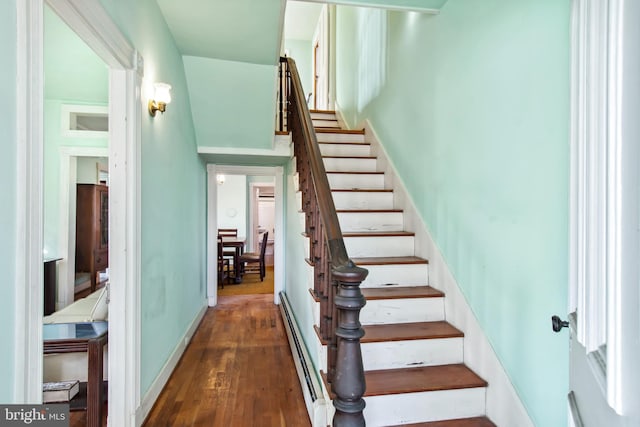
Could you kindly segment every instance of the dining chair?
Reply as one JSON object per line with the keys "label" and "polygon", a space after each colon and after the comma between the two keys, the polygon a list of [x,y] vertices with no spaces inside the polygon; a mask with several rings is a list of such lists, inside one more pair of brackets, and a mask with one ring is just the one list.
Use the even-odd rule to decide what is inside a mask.
{"label": "dining chair", "polygon": [[269,232],[264,232],[259,252],[247,252],[239,256],[239,262],[241,267],[242,265],[243,274],[260,274],[260,279],[262,282],[266,274],[265,261],[265,254]]}
{"label": "dining chair", "polygon": [[238,232],[237,228],[218,228],[218,235],[221,236],[237,237],[238,236]]}
{"label": "dining chair", "polygon": [[217,262],[218,274],[218,283],[224,290],[224,281],[230,279],[230,264],[229,259],[225,258],[224,259],[223,250],[222,240],[219,236],[217,240],[218,248]]}
{"label": "dining chair", "polygon": [[[238,229],[236,228],[218,228],[218,237],[237,237],[238,235]],[[234,258],[235,254],[235,250],[225,250],[227,251],[223,251],[223,255],[230,261]]]}

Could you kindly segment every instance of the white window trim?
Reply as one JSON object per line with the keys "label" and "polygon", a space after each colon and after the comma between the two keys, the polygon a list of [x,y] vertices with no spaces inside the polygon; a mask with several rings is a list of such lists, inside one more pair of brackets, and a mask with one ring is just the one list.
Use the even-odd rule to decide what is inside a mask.
{"label": "white window trim", "polygon": [[105,115],[108,116],[108,106],[82,105],[63,104],[61,107],[61,132],[63,136],[68,137],[100,138],[108,138],[108,131],[99,131],[77,130],[71,129],[71,117],[73,113],[85,113]]}
{"label": "white window trim", "polygon": [[[624,274],[623,231],[634,224],[624,218],[623,199],[635,207],[639,196],[633,193],[638,189],[633,176],[623,178],[623,153],[630,142],[623,138],[623,80],[624,0],[574,0],[572,13],[571,98],[571,170],[570,229],[570,302],[569,311],[577,314],[576,338],[586,349],[594,375],[602,387],[607,404],[619,414],[624,414],[629,387],[624,376],[629,357],[628,346],[623,345],[625,326],[623,320],[630,310],[637,310],[638,301],[625,303],[623,297],[631,286],[637,286],[632,275]],[[604,360],[594,361],[604,354]],[[606,344],[606,353],[600,350]]]}

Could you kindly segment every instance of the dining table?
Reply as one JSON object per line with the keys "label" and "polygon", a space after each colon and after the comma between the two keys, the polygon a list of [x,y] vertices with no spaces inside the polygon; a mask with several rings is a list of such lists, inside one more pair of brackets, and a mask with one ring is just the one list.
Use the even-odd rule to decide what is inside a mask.
{"label": "dining table", "polygon": [[244,252],[244,249],[246,240],[244,237],[232,236],[227,236],[221,235],[222,243],[223,248],[228,248],[234,250],[233,262],[233,279],[235,283],[242,283],[242,270],[240,265],[239,258]]}

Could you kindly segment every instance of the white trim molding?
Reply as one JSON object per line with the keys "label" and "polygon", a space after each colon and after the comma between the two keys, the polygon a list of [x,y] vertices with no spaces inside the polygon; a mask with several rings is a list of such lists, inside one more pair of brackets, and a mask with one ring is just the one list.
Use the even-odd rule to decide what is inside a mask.
{"label": "white trim molding", "polygon": [[250,148],[228,147],[198,146],[197,151],[200,154],[225,155],[231,155],[236,156],[239,158],[245,158],[253,156],[262,157],[277,157],[290,158],[293,154],[293,150],[289,136],[276,135],[274,138],[274,149],[268,149]]}
{"label": "white trim molding", "polygon": [[43,223],[43,60],[43,0],[16,1],[17,23],[17,66],[16,81],[17,103],[16,107],[17,149],[17,193],[16,260],[15,304],[14,379],[14,403],[42,402],[42,359],[43,243],[42,231]]}
{"label": "white trim molding", "polygon": [[59,254],[64,258],[58,262],[58,286],[56,310],[72,303],[74,299],[75,271],[75,236],[76,214],[76,195],[75,191],[77,180],[77,157],[108,157],[109,153],[108,148],[92,147],[61,147],[59,151],[60,161],[60,182],[59,205],[60,210],[59,225]]}
{"label": "white trim molding", "polygon": [[[637,336],[640,331],[638,282],[640,278],[638,263],[640,240],[637,231],[640,225],[640,172],[637,119],[640,109],[637,79],[640,57],[637,47],[638,30],[634,28],[640,12],[636,2],[624,0],[574,0],[572,14],[571,177],[570,256],[570,312],[575,310],[577,315],[577,339],[585,348],[594,375],[599,382],[608,405],[619,415],[625,416],[636,410],[633,400],[637,398],[640,370],[635,362],[640,354]],[[574,390],[580,400],[579,390]]]}

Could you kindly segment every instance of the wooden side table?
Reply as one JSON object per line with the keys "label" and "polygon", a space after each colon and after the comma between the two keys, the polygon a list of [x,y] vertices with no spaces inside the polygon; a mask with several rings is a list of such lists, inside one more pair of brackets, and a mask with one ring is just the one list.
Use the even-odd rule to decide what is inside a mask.
{"label": "wooden side table", "polygon": [[103,400],[104,402],[103,368],[103,349],[108,341],[108,322],[90,322],[86,323],[73,323],[47,324],[43,325],[44,354],[83,352],[88,352],[87,411],[87,427],[101,427]]}

